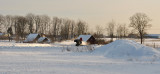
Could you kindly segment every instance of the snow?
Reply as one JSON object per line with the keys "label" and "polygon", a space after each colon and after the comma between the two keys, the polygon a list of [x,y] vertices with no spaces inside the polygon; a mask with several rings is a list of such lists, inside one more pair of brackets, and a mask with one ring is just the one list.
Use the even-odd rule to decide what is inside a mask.
{"label": "snow", "polygon": [[25,41],[25,42],[29,42],[34,40],[39,34],[29,34],[26,40]]}
{"label": "snow", "polygon": [[82,41],[86,41],[85,42],[92,36],[90,35],[80,35],[77,39],[83,38],[82,39]]}
{"label": "snow", "polygon": [[160,35],[160,34],[148,34],[144,36],[155,36],[159,37]]}
{"label": "snow", "polygon": [[40,37],[38,40],[38,42],[42,42],[46,37]]}
{"label": "snow", "polygon": [[[49,44],[29,43],[15,43],[15,41],[10,42],[6,41],[0,41],[0,74],[159,74],[160,72],[159,67],[160,69],[160,61],[154,61],[150,62],[148,61],[127,61],[120,59],[108,58],[106,54],[107,51],[105,47],[105,49],[96,50],[100,48],[102,48],[101,47],[97,45],[95,51],[75,52],[69,51],[62,51],[63,46],[70,46],[74,45],[74,42],[70,40],[70,41],[57,42],[55,43]],[[133,42],[123,40],[121,41],[116,42],[117,44],[121,42],[124,44],[127,43],[131,43],[127,45],[135,45],[135,47],[140,48],[141,48],[141,45],[138,46],[138,44]],[[102,55],[100,55],[92,54],[96,52],[98,53],[98,51],[103,51],[105,53]],[[134,57],[148,56],[147,55],[149,54],[145,54],[143,55],[139,55]],[[149,51],[154,53],[151,54],[157,54],[157,51]],[[115,44],[114,42],[110,44],[109,44],[111,47],[111,44]],[[148,52],[149,48],[147,47],[146,47]],[[103,47],[108,46],[104,45]],[[103,54],[101,53],[99,52],[99,54]]]}
{"label": "snow", "polygon": [[160,38],[160,34],[147,34],[149,35],[144,35],[151,38]]}
{"label": "snow", "polygon": [[68,41],[56,42],[55,41],[54,45],[60,45],[58,44],[63,45],[73,45],[77,44],[73,41],[75,40],[66,40]]}
{"label": "snow", "polygon": [[159,59],[160,57],[160,52],[153,48],[146,46],[143,45],[131,40],[117,40],[107,45],[105,45],[96,49],[94,52],[94,53],[101,54],[108,58],[113,58],[128,59],[134,59],[143,61],[146,60],[152,60]]}
{"label": "snow", "polygon": [[46,37],[40,37],[38,40],[39,44],[41,41],[42,43],[44,39],[48,39],[47,40],[46,42],[50,42],[50,40]]}

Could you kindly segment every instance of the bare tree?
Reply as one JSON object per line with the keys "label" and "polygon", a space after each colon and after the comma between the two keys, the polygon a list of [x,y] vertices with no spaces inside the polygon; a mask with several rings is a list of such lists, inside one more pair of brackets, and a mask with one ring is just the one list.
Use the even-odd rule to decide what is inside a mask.
{"label": "bare tree", "polygon": [[123,38],[127,36],[128,32],[128,28],[127,28],[126,24],[120,24],[118,25],[117,26],[117,33],[116,31],[117,35],[118,38]]}
{"label": "bare tree", "polygon": [[62,29],[62,32],[61,32],[64,39],[69,39],[70,37],[69,38],[70,34],[71,22],[72,24],[71,20],[67,19],[64,19],[63,21],[63,25],[61,29]]}
{"label": "bare tree", "polygon": [[151,27],[151,24],[148,23],[152,20],[144,13],[138,13],[134,14],[134,15],[130,17],[130,27],[132,27],[136,30],[137,30],[141,40],[141,45],[143,42],[144,35],[146,32],[147,28]]}
{"label": "bare tree", "polygon": [[2,30],[4,23],[4,16],[0,14],[0,32],[2,32]]}
{"label": "bare tree", "polygon": [[42,21],[41,22],[41,18],[40,15],[36,15],[38,16],[35,16],[35,22],[36,28],[35,29],[35,33],[38,33],[40,29],[40,25]]}
{"label": "bare tree", "polygon": [[117,35],[117,38],[120,38],[120,40],[123,36],[123,29],[122,25],[118,24],[120,25],[116,25],[118,26],[117,29],[117,33],[116,31]]}
{"label": "bare tree", "polygon": [[112,21],[107,24],[106,29],[108,34],[111,39],[111,41],[113,41],[115,28],[116,23],[112,20]]}
{"label": "bare tree", "polygon": [[26,15],[27,23],[29,26],[29,33],[33,33],[34,31],[34,25],[35,19],[35,15],[31,13],[29,13]]}
{"label": "bare tree", "polygon": [[74,38],[75,34],[74,33],[76,26],[75,21],[72,20],[71,23],[71,38]]}
{"label": "bare tree", "polygon": [[[13,16],[13,22],[14,20],[13,25],[13,34],[16,34],[18,36],[17,31],[18,33],[17,28],[18,20],[20,16],[16,15],[17,16]],[[18,38],[19,37],[17,37],[17,38]]]}
{"label": "bare tree", "polygon": [[7,29],[11,27],[11,29],[14,23],[14,19],[12,15],[6,15],[5,18],[5,22],[4,27],[7,32]]}
{"label": "bare tree", "polygon": [[86,30],[87,30],[87,26],[85,22],[81,21],[79,21],[78,20],[76,29],[77,31],[77,35],[85,34]]}
{"label": "bare tree", "polygon": [[123,31],[123,37],[126,37],[128,35],[129,31],[128,26],[127,28],[126,24],[124,24],[122,25]]}
{"label": "bare tree", "polygon": [[98,25],[96,27],[96,34],[99,38],[101,34],[102,35],[103,34],[103,30],[104,30],[102,26]]}
{"label": "bare tree", "polygon": [[61,19],[57,18],[59,17],[54,17],[52,21],[53,26],[53,30],[52,34],[54,38],[55,41],[56,39],[60,29]]}
{"label": "bare tree", "polygon": [[39,29],[38,27],[39,33],[47,34],[48,28],[48,27],[50,24],[50,20],[49,16],[45,15],[39,15]]}
{"label": "bare tree", "polygon": [[24,38],[24,35],[26,26],[27,20],[25,17],[21,16],[17,17],[18,20],[17,21],[17,26],[16,24],[17,30],[18,38],[19,40],[19,37],[21,42]]}
{"label": "bare tree", "polygon": [[49,34],[50,25],[51,21],[51,18],[47,15],[43,15],[44,21],[43,20],[44,26],[44,34]]}
{"label": "bare tree", "polygon": [[9,27],[7,31],[8,35],[9,42],[11,39],[12,41],[11,36],[12,35],[13,35],[12,27]]}

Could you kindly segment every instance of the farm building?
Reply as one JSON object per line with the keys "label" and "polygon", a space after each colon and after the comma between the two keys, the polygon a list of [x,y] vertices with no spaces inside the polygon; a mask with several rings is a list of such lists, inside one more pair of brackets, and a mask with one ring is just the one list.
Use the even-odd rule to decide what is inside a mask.
{"label": "farm building", "polygon": [[38,39],[38,43],[49,43],[51,41],[46,37],[41,37]]}
{"label": "farm building", "polygon": [[0,39],[3,39],[4,37],[4,33],[0,33]]}
{"label": "farm building", "polygon": [[37,41],[40,37],[40,35],[35,33],[31,33],[33,34],[29,34],[26,39],[25,41],[24,39],[24,43],[36,43]]}
{"label": "farm building", "polygon": [[0,33],[0,36],[4,35],[4,33]]}
{"label": "farm building", "polygon": [[150,38],[160,38],[160,34],[149,34],[145,35],[145,37]]}
{"label": "farm building", "polygon": [[0,33],[0,38],[1,40],[5,40],[9,38],[11,35],[8,33]]}
{"label": "farm building", "polygon": [[78,39],[82,38],[82,42],[84,42],[88,44],[95,44],[96,40],[92,35],[81,35],[76,39]]}

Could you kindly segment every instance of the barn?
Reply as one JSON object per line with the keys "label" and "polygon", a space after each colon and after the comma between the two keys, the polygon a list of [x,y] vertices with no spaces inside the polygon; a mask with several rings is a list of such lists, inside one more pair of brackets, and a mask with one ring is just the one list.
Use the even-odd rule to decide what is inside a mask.
{"label": "barn", "polygon": [[78,39],[82,38],[82,42],[84,42],[88,44],[95,44],[96,40],[92,35],[81,35],[76,39]]}
{"label": "barn", "polygon": [[24,39],[24,43],[36,43],[40,37],[40,35],[36,33],[32,33],[28,35],[26,39],[25,41]]}

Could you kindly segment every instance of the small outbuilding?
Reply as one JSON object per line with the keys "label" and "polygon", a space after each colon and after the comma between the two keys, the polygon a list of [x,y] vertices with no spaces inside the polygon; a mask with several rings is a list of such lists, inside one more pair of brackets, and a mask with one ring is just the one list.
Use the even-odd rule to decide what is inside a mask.
{"label": "small outbuilding", "polygon": [[88,44],[95,44],[96,40],[92,35],[81,35],[76,39],[82,39],[82,42],[84,42]]}
{"label": "small outbuilding", "polygon": [[33,34],[29,34],[26,39],[25,41],[24,39],[24,43],[36,43],[40,37],[40,35],[36,33],[31,33]]}
{"label": "small outbuilding", "polygon": [[11,35],[7,33],[0,33],[0,38],[1,40],[5,40],[9,38]]}
{"label": "small outbuilding", "polygon": [[4,37],[4,33],[0,33],[0,39],[3,39]]}

